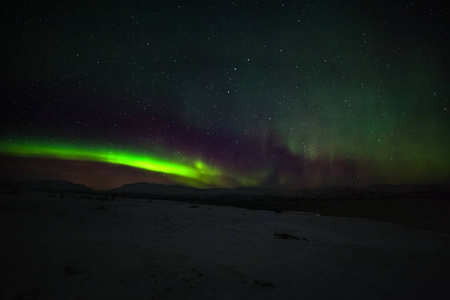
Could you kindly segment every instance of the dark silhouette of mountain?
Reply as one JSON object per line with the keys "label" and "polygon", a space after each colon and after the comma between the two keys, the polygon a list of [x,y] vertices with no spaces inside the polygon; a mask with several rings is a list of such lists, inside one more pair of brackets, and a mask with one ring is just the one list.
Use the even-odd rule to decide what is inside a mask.
{"label": "dark silhouette of mountain", "polygon": [[269,196],[278,197],[292,197],[296,196],[295,191],[280,190],[274,189],[249,188],[245,187],[231,189],[221,188],[215,188],[201,189],[192,187],[168,185],[148,183],[140,182],[141,183],[126,184],[121,187],[105,191],[103,192],[118,194],[118,195],[135,196],[164,196],[203,197],[232,196],[258,196],[271,197]]}
{"label": "dark silhouette of mountain", "polygon": [[5,189],[14,189],[34,191],[59,192],[78,192],[91,193],[96,191],[91,188],[87,187],[83,184],[75,184],[71,182],[67,181],[57,180],[45,180],[41,181],[37,180],[31,180],[27,181],[6,181],[0,182],[0,188]]}
{"label": "dark silhouette of mountain", "polygon": [[389,199],[412,198],[423,198],[450,199],[450,186],[445,184],[425,185],[391,185],[383,184],[364,187],[328,187],[313,189],[289,190],[266,189],[247,187],[243,187],[231,189],[216,188],[204,189],[182,186],[178,186],[157,184],[140,182],[141,183],[127,184],[121,187],[109,190],[104,192],[133,197],[153,197],[157,196],[172,197],[199,197],[203,198],[220,197],[247,197],[264,198],[273,197],[277,198],[318,199],[330,200],[351,199]]}
{"label": "dark silhouette of mountain", "polygon": [[380,184],[363,187],[325,187],[313,189],[287,190],[257,188],[251,187],[242,187],[230,189],[222,188],[213,188],[203,189],[185,186],[167,185],[141,182],[129,184],[126,184],[120,187],[103,191],[97,191],[82,184],[75,184],[71,182],[58,180],[46,180],[44,181],[33,180],[29,181],[4,181],[0,182],[0,188],[5,189],[14,189],[39,191],[99,193],[110,194],[126,197],[135,197],[150,198],[159,197],[162,199],[173,199],[177,198],[192,199],[196,198],[213,200],[216,199],[220,200],[243,199],[249,200],[268,199],[274,199],[337,200],[380,199],[450,199],[450,185],[446,184],[416,185],[396,185]]}
{"label": "dark silhouette of mountain", "polygon": [[345,217],[366,218],[397,223],[418,228],[443,232],[450,234],[450,225],[448,221],[450,214],[450,185],[446,184],[426,185],[392,185],[382,184],[363,187],[326,187],[314,189],[304,189],[291,191],[272,189],[248,188],[223,189],[219,188],[201,189],[190,187],[156,184],[140,182],[105,191],[96,191],[81,184],[75,184],[65,181],[20,181],[16,182],[0,182],[0,195],[15,195],[18,190],[25,190],[51,192],[59,192],[63,195],[68,192],[81,194],[82,198],[113,201],[122,198],[134,198],[190,202],[194,205],[203,204],[238,207],[247,209],[264,210],[270,210],[278,213],[289,212],[311,212],[319,215]]}
{"label": "dark silhouette of mountain", "polygon": [[105,191],[104,192],[117,194],[120,195],[132,196],[147,195],[155,196],[160,195],[198,195],[200,190],[200,189],[190,187],[182,186],[178,186],[158,184],[151,183],[139,182],[140,183],[126,184],[117,188]]}

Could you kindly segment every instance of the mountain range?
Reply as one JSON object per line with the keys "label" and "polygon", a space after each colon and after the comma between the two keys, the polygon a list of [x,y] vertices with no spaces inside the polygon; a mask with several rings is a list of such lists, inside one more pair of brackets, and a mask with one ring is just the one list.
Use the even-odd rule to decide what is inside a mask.
{"label": "mountain range", "polygon": [[67,181],[53,180],[55,181],[48,180],[44,181],[8,181],[0,182],[0,189],[7,189],[30,190],[36,191],[93,193],[102,194],[112,194],[125,197],[136,197],[149,198],[154,197],[167,198],[186,197],[191,198],[196,197],[205,198],[224,197],[228,198],[241,196],[259,198],[286,198],[309,199],[322,199],[326,200],[335,199],[378,199],[401,198],[423,198],[450,199],[450,185],[446,184],[418,185],[391,185],[385,184],[373,185],[362,187],[325,187],[313,189],[288,190],[268,189],[245,187],[231,189],[217,188],[202,189],[190,187],[158,184],[141,182],[138,183],[126,184],[120,187],[108,190],[97,191],[82,184],[77,184]]}

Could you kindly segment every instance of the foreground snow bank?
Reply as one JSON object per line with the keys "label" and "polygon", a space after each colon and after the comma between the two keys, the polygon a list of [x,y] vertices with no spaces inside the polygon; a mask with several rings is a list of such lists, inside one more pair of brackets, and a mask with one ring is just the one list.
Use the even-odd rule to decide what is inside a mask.
{"label": "foreground snow bank", "polygon": [[3,195],[0,199],[0,281],[0,298],[45,299],[313,299],[447,299],[447,280],[450,276],[450,236],[372,220],[317,216],[313,214],[281,213],[175,202],[120,199],[113,201],[98,201],[72,197],[58,198],[38,193],[26,195]]}

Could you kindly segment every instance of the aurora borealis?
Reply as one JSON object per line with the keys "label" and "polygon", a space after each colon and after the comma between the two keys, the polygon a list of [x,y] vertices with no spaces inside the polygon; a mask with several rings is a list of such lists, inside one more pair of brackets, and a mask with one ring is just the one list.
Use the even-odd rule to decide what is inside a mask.
{"label": "aurora borealis", "polygon": [[355,186],[380,183],[399,184],[448,183],[450,178],[450,106],[449,69],[450,38],[449,7],[445,1],[429,1],[420,4],[408,1],[173,1],[11,2],[1,10],[1,30],[4,37],[1,48],[0,90],[1,94],[0,147],[1,179],[63,179],[99,188],[110,188],[138,181],[186,185],[198,187],[269,187],[285,189],[346,185]]}

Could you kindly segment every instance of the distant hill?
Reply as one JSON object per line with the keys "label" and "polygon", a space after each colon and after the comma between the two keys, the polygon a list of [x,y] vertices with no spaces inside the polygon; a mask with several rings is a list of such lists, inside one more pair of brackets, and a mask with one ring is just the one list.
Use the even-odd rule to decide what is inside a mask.
{"label": "distant hill", "polygon": [[76,184],[67,181],[53,180],[40,181],[36,180],[30,181],[4,181],[0,182],[0,189],[13,189],[56,192],[77,192],[90,193],[113,194],[124,197],[144,198],[179,199],[192,200],[197,199],[220,200],[233,200],[244,199],[248,200],[275,199],[300,199],[311,200],[315,199],[322,200],[345,200],[368,199],[450,199],[450,185],[446,184],[420,185],[395,185],[381,184],[362,187],[325,187],[313,189],[286,190],[245,187],[231,189],[217,188],[202,189],[191,187],[159,184],[140,182],[138,183],[126,184],[120,187],[103,191],[97,191],[82,184]]}
{"label": "distant hill", "polygon": [[362,187],[328,187],[313,189],[289,190],[266,189],[256,188],[247,188],[223,189],[219,188],[201,189],[190,187],[157,184],[140,182],[141,183],[127,184],[121,187],[109,190],[103,192],[132,197],[161,197],[165,198],[176,197],[184,197],[191,198],[195,197],[208,198],[217,198],[244,197],[248,199],[253,198],[258,199],[272,197],[278,198],[317,199],[332,200],[347,199],[388,199],[411,198],[427,198],[450,199],[450,185],[387,185],[387,184]]}
{"label": "distant hill", "polygon": [[140,182],[139,183],[127,184],[117,188],[105,191],[106,192],[111,193],[133,195],[197,195],[200,193],[200,189],[195,188],[191,187],[167,185],[150,183]]}
{"label": "distant hill", "polygon": [[119,194],[138,195],[158,195],[175,196],[179,195],[188,196],[209,196],[232,195],[243,195],[276,196],[285,196],[294,195],[292,191],[288,191],[273,189],[249,188],[237,188],[233,189],[217,188],[201,189],[192,187],[168,185],[139,182],[141,183],[126,184],[121,187],[109,190],[106,192]]}
{"label": "distant hill", "polygon": [[82,192],[91,193],[96,191],[91,188],[87,187],[83,184],[75,184],[71,182],[58,180],[45,180],[41,181],[37,180],[31,180],[29,181],[4,181],[0,182],[0,188],[5,189],[15,189],[35,191],[60,192]]}

